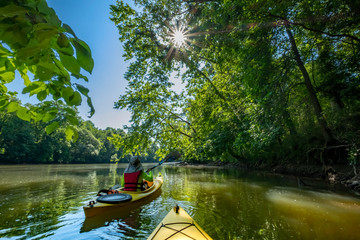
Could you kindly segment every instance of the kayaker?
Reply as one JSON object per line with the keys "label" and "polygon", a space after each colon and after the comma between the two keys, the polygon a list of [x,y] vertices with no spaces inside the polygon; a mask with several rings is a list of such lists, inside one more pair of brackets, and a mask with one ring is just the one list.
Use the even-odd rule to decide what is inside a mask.
{"label": "kayaker", "polygon": [[[125,191],[141,191],[146,189],[147,185],[151,186],[153,182],[153,172],[148,170],[145,172],[139,158],[139,156],[133,156],[130,160],[128,167],[125,170],[122,178],[121,179],[121,184],[124,188]],[[149,184],[146,182],[148,180]],[[144,184],[144,180],[146,180],[145,182]]]}

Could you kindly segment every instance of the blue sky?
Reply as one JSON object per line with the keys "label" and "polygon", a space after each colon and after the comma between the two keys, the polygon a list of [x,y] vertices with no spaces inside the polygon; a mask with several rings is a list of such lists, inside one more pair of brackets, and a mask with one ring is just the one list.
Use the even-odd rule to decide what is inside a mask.
{"label": "blue sky", "polygon": [[[119,110],[113,109],[114,103],[120,95],[124,93],[127,83],[123,78],[127,65],[122,58],[123,52],[121,43],[119,40],[119,33],[113,22],[110,21],[110,4],[115,4],[117,0],[48,0],[48,5],[54,9],[61,20],[72,28],[79,38],[83,40],[90,46],[95,64],[92,74],[87,76],[90,78],[88,83],[82,83],[89,88],[91,97],[96,111],[94,115],[90,120],[98,127],[103,129],[107,127],[121,128],[129,122],[130,114],[125,110]],[[89,109],[85,102],[79,109],[81,115],[85,120]]]}
{"label": "blue sky", "polygon": [[[86,99],[83,99],[83,104],[79,107],[80,115],[83,119],[92,121],[96,127],[103,129],[107,127],[120,128],[129,124],[130,113],[125,110],[121,110],[113,109],[114,103],[125,90],[127,83],[123,77],[128,64],[124,62],[122,45],[119,39],[119,34],[117,29],[114,24],[110,20],[110,5],[116,3],[116,0],[47,0],[49,6],[53,8],[62,22],[71,26],[78,38],[82,39],[90,46],[95,64],[91,75],[84,71],[83,74],[89,77],[89,82],[73,79],[74,82],[77,81],[88,88],[96,111],[92,118],[88,119],[89,108],[86,103]],[[18,75],[16,79],[9,88],[21,93],[23,87],[21,78]],[[18,98],[25,102],[36,103],[36,96],[30,98],[26,95],[19,94]]]}

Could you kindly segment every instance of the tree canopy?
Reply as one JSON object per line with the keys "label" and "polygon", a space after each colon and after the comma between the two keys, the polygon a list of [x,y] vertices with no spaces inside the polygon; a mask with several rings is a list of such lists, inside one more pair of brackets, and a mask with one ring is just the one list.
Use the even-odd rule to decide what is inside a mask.
{"label": "tree canopy", "polygon": [[[119,30],[120,39],[124,44],[125,58],[131,62],[124,79],[128,81],[127,90],[115,105],[116,108],[125,108],[132,113],[132,123],[128,130],[132,134],[129,139],[119,139],[118,143],[124,144],[130,149],[147,147],[154,139],[161,149],[179,148],[183,151],[188,159],[201,160],[249,161],[254,163],[291,160],[323,163],[347,161],[346,153],[357,153],[359,149],[359,116],[360,25],[359,1],[331,1],[223,1],[219,0],[197,1],[164,0],[160,1],[135,0],[139,10],[133,9],[121,0],[111,7],[111,19]],[[180,94],[172,89],[173,83],[169,77],[175,72],[179,75],[186,86]],[[184,39],[180,45],[173,37],[181,31]]]}

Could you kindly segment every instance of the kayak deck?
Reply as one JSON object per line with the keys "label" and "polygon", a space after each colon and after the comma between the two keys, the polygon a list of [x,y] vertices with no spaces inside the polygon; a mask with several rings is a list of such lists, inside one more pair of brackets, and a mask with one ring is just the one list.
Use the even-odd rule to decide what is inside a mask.
{"label": "kayak deck", "polygon": [[190,239],[203,240],[213,240],[193,219],[187,214],[185,210],[177,206],[172,209],[161,222],[156,228],[153,232],[148,238],[148,240],[163,240],[167,239],[172,240],[186,240]]}
{"label": "kayak deck", "polygon": [[118,203],[106,203],[95,201],[90,201],[87,205],[83,206],[84,212],[86,217],[92,217],[99,214],[103,213],[103,212],[114,208],[127,207],[131,207],[134,203],[138,203],[140,200],[145,199],[151,196],[160,189],[163,183],[163,181],[162,177],[158,177],[154,179],[154,184],[149,188],[144,191],[139,192],[137,191],[124,191],[121,189],[116,189],[119,193],[123,193],[130,194],[132,198],[131,201],[129,201]]}

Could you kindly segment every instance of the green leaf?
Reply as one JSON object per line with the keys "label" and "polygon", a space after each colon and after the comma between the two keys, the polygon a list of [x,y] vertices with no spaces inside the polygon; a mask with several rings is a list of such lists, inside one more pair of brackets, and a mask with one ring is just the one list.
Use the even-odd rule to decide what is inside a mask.
{"label": "green leaf", "polygon": [[66,139],[68,141],[69,141],[73,138],[74,134],[74,130],[70,127],[68,125],[65,131]]}
{"label": "green leaf", "polygon": [[36,1],[36,7],[39,12],[41,12],[48,21],[48,22],[57,27],[59,27],[61,26],[61,22],[56,14],[56,13],[53,8],[50,8],[45,0],[38,0],[40,1]]}
{"label": "green leaf", "polygon": [[62,76],[57,79],[63,83],[70,83],[70,75],[68,71],[64,66],[61,61],[57,60],[59,59],[54,59],[55,64],[58,66],[60,73],[60,74]]}
{"label": "green leaf", "polygon": [[[32,96],[39,93],[43,91],[45,91],[46,96],[47,95],[46,88],[46,84],[44,82],[36,81],[38,82],[33,82],[28,85],[28,86],[24,88],[22,92],[23,94],[28,93]],[[42,97],[41,93],[39,97]],[[43,100],[38,99],[41,101]]]}
{"label": "green leaf", "polygon": [[34,25],[33,28],[34,31],[46,30],[50,31],[54,31],[58,32],[58,29],[54,26],[52,24],[46,23],[38,23]]}
{"label": "green leaf", "polygon": [[13,53],[9,51],[9,50],[2,46],[1,42],[0,45],[0,56],[5,56],[5,57],[13,55],[11,54]]}
{"label": "green leaf", "polygon": [[0,8],[0,14],[1,18],[0,19],[6,17],[14,17],[20,15],[24,15],[29,11],[26,9],[16,5],[11,4]]}
{"label": "green leaf", "polygon": [[35,38],[39,43],[49,47],[50,41],[53,36],[57,36],[59,32],[59,30],[54,26],[48,23],[39,23],[35,25],[34,26],[33,28],[35,32]]}
{"label": "green leaf", "polygon": [[35,76],[40,80],[44,81],[49,80],[53,77],[60,73],[56,66],[55,65],[48,62],[40,62],[37,67],[36,70],[36,74]]}
{"label": "green leaf", "polygon": [[66,31],[67,32],[71,34],[77,39],[77,36],[76,35],[70,26],[64,23],[63,24],[62,26]]}
{"label": "green leaf", "polygon": [[24,85],[27,86],[30,84],[31,84],[31,82],[26,72],[27,72],[27,68],[19,69],[18,67],[18,70],[20,74],[24,81]]}
{"label": "green leaf", "polygon": [[[46,44],[42,43],[45,45],[39,45],[35,46],[34,44],[29,43],[26,47],[18,49],[15,54],[18,59],[20,59],[25,62],[27,60],[33,57],[38,55],[41,50],[41,49],[46,48]],[[37,63],[39,60],[40,59],[37,59]]]}
{"label": "green leaf", "polygon": [[43,116],[42,121],[46,123],[47,122],[51,121],[52,120],[56,117],[57,113],[55,112],[46,112],[44,118]]}
{"label": "green leaf", "polygon": [[59,48],[59,51],[57,52],[67,55],[72,56],[74,54],[74,50],[72,46],[72,45],[67,46],[69,47],[63,48]]}
{"label": "green leaf", "polygon": [[49,134],[50,134],[56,130],[59,126],[59,122],[54,122],[52,123],[45,128],[45,129],[48,135]]}
{"label": "green leaf", "polygon": [[77,114],[77,113],[73,108],[67,107],[63,109],[65,110],[65,111],[71,115],[76,116]]}
{"label": "green leaf", "polygon": [[48,95],[46,90],[42,90],[44,91],[39,91],[41,92],[37,93],[37,99],[40,101],[42,101],[46,99],[47,95]]}
{"label": "green leaf", "polygon": [[89,115],[89,117],[92,117],[93,116],[95,112],[95,108],[93,106],[92,101],[90,97],[87,98],[87,103],[90,108]]}
{"label": "green leaf", "polygon": [[15,74],[14,72],[6,71],[7,72],[0,73],[0,79],[6,83],[8,83],[12,82],[15,78]]}
{"label": "green leaf", "polygon": [[83,78],[81,79],[83,79],[87,82],[88,82],[88,78],[85,76],[81,74],[70,74],[77,79]]}
{"label": "green leaf", "polygon": [[81,104],[82,100],[81,96],[79,92],[74,92],[74,94],[69,98],[70,102],[69,102],[71,105],[78,106]]}
{"label": "green leaf", "polygon": [[31,117],[31,115],[28,109],[22,106],[19,106],[19,107],[16,113],[19,118],[26,121],[30,121]]}
{"label": "green leaf", "polygon": [[8,101],[4,100],[0,100],[0,110],[1,110],[6,107],[6,105]]}
{"label": "green leaf", "polygon": [[87,44],[84,42],[78,39],[71,39],[76,51],[77,60],[80,66],[85,70],[91,74],[94,66],[94,61],[91,56],[91,51]]}
{"label": "green leaf", "polygon": [[10,112],[14,112],[18,110],[19,108],[20,107],[18,102],[10,102],[7,108],[7,110],[10,114]]}
{"label": "green leaf", "polygon": [[89,90],[89,89],[80,84],[75,83],[76,88],[80,91],[79,92],[85,96],[88,96]]}
{"label": "green leaf", "polygon": [[77,61],[74,56],[67,55],[60,53],[60,57],[61,61],[66,69],[70,71],[72,73],[76,74],[80,74],[80,66],[78,62]]}
{"label": "green leaf", "polygon": [[71,115],[66,115],[66,117],[65,115],[66,119],[68,119],[70,123],[74,125],[78,125],[79,124],[79,120],[75,117]]}
{"label": "green leaf", "polygon": [[67,87],[63,89],[62,92],[62,96],[67,103],[70,103],[70,97],[72,97],[74,93],[73,89],[71,87]]}
{"label": "green leaf", "polygon": [[61,48],[68,48],[70,46],[70,42],[66,35],[62,33],[60,33],[57,39],[57,45]]}
{"label": "green leaf", "polygon": [[[7,93],[8,91],[7,87],[5,85],[1,84],[0,85],[0,92],[3,94]],[[0,100],[2,97],[4,96],[0,96]]]}

